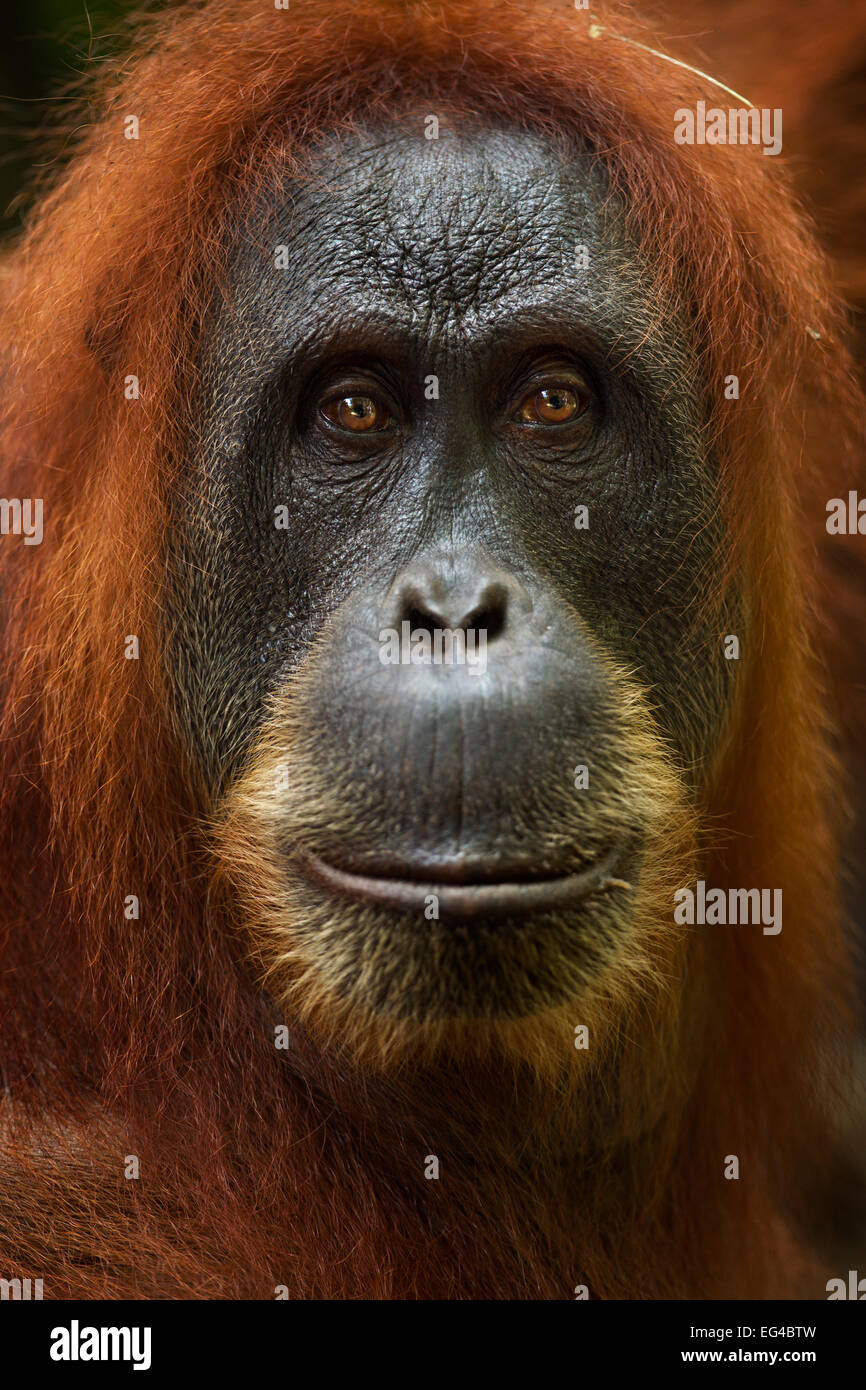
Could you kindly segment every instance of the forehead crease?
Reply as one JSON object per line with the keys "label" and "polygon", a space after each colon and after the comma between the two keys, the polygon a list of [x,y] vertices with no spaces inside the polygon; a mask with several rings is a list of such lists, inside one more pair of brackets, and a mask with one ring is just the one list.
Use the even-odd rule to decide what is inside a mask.
{"label": "forehead crease", "polygon": [[529,276],[539,281],[561,269],[562,245],[574,223],[559,179],[539,170],[531,181],[508,170],[505,174],[482,159],[444,159],[439,166],[410,150],[399,158],[366,159],[352,170],[344,187],[319,191],[313,199],[318,215],[304,217],[304,232],[313,267],[328,267],[328,280],[370,290],[374,286],[384,298],[412,304],[418,313],[449,317],[513,290]]}
{"label": "forehead crease", "polygon": [[[243,343],[242,374],[252,380],[277,370],[274,361],[321,358],[351,343],[387,355],[398,344],[418,352],[462,350],[471,342],[481,352],[505,341],[594,339],[615,364],[623,362],[642,378],[648,394],[683,379],[688,351],[678,308],[671,319],[648,294],[652,277],[626,234],[618,206],[611,201],[604,176],[585,155],[564,160],[533,136],[500,131],[434,142],[403,133],[345,141],[314,157],[305,178],[286,183],[278,204],[262,211],[263,231],[239,243],[232,303],[224,306],[218,336],[234,362]],[[276,275],[261,270],[271,262],[273,241],[286,244],[290,263]],[[577,246],[590,248],[588,267],[576,264]]]}

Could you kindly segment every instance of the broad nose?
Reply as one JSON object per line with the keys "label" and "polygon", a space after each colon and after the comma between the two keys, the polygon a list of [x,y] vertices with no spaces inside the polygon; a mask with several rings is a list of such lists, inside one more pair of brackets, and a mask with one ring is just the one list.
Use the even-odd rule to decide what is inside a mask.
{"label": "broad nose", "polygon": [[408,620],[412,630],[486,631],[488,642],[504,637],[513,637],[533,608],[528,593],[512,574],[480,559],[450,557],[446,559],[429,559],[414,564],[398,575],[390,591],[388,605],[392,627]]}

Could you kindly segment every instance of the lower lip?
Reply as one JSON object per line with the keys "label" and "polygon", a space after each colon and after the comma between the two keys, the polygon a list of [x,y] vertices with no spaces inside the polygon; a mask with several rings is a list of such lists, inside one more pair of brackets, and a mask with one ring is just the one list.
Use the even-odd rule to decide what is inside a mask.
{"label": "lower lip", "polygon": [[437,897],[440,916],[468,921],[528,915],[574,907],[591,895],[613,890],[630,890],[632,885],[623,879],[612,877],[619,851],[611,850],[588,869],[580,873],[536,881],[469,884],[438,883],[357,874],[336,868],[309,852],[300,854],[300,866],[307,876],[335,894],[361,902],[423,915],[430,895]]}

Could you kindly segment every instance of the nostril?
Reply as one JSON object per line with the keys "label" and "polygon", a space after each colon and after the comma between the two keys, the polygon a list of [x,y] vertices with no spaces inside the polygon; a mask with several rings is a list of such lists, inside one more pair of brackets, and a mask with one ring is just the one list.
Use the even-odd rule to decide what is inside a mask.
{"label": "nostril", "polygon": [[460,626],[466,631],[485,632],[487,643],[500,636],[504,630],[505,624],[505,604],[495,607],[486,607],[477,609],[461,622]]}
{"label": "nostril", "polygon": [[404,619],[409,622],[411,632],[425,631],[433,635],[438,630],[447,626],[438,615],[415,606],[411,606],[405,612]]}
{"label": "nostril", "polygon": [[508,592],[505,586],[496,582],[488,582],[483,588],[476,603],[461,622],[460,626],[467,630],[484,631],[488,642],[500,636],[505,629],[508,606]]}
{"label": "nostril", "polygon": [[411,632],[424,632],[432,636],[443,631],[484,632],[488,642],[504,635],[521,609],[522,592],[518,586],[498,578],[482,577],[445,581],[439,573],[408,576],[398,590],[398,601],[392,622],[407,623]]}
{"label": "nostril", "polygon": [[432,604],[428,605],[417,595],[413,596],[414,600],[404,607],[403,618],[409,623],[411,632],[424,631],[432,635],[441,630],[485,631],[488,642],[500,636],[505,628],[507,606],[505,595],[486,593],[479,604],[459,616],[459,606],[454,613],[445,613]]}

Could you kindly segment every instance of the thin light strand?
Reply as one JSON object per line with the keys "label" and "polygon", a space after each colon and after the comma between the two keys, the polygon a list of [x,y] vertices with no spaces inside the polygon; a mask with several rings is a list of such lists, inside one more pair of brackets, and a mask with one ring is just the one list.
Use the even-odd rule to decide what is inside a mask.
{"label": "thin light strand", "polygon": [[735,98],[749,109],[753,109],[750,101],[740,94],[709,74],[687,63],[641,43],[629,37],[616,34],[597,23],[591,23],[588,32],[590,38],[596,38],[604,34],[615,40],[629,44],[669,63],[684,69],[706,80]]}

